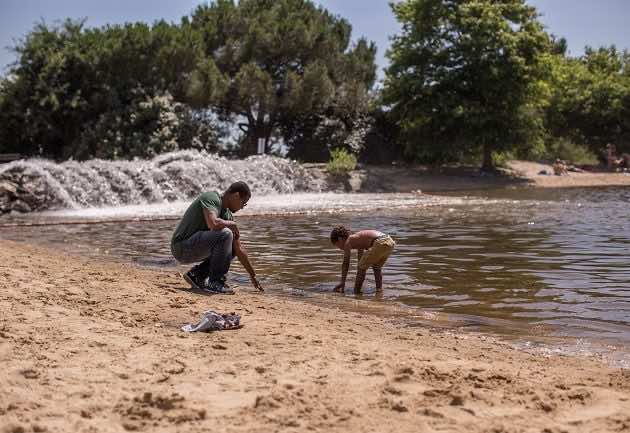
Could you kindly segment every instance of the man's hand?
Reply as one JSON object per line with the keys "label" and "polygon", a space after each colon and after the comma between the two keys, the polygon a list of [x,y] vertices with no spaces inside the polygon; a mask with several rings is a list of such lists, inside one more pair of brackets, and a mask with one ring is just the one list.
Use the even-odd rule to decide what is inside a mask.
{"label": "man's hand", "polygon": [[236,223],[234,221],[230,221],[228,225],[227,223],[226,226],[229,230],[231,230],[234,236],[234,239],[237,240],[240,238],[240,233]]}
{"label": "man's hand", "polygon": [[224,228],[227,228],[232,231],[234,239],[237,240],[239,239],[240,235],[236,222],[228,220],[224,220],[218,217],[215,211],[204,208],[203,213],[208,229],[213,230],[220,230]]}
{"label": "man's hand", "polygon": [[345,284],[341,283],[334,287],[334,291],[343,293],[345,288]]}
{"label": "man's hand", "polygon": [[260,291],[260,292],[264,292],[264,290],[263,288],[257,279],[255,275],[252,275],[251,278],[252,283],[256,289]]}

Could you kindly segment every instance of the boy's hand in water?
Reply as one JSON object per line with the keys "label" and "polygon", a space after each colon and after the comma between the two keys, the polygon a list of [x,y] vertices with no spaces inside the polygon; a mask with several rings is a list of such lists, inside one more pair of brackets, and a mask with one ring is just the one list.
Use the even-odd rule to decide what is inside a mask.
{"label": "boy's hand in water", "polygon": [[334,291],[337,292],[343,292],[345,288],[345,284],[340,283],[334,287]]}
{"label": "boy's hand in water", "polygon": [[264,290],[263,288],[257,279],[256,276],[252,276],[251,279],[252,282],[255,288],[261,292],[264,292]]}

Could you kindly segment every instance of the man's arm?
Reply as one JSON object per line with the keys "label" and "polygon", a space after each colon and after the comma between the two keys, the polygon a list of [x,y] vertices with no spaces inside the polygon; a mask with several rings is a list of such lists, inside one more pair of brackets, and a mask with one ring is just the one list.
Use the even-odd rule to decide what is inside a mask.
{"label": "man's arm", "polygon": [[264,291],[263,287],[261,286],[256,277],[256,274],[250,261],[246,251],[241,244],[239,239],[235,239],[233,244],[233,248],[236,256],[248,273],[254,287],[260,291]]}
{"label": "man's arm", "polygon": [[240,234],[237,226],[234,221],[225,220],[218,217],[216,212],[207,208],[203,208],[204,218],[209,229],[212,230],[220,230],[224,228],[228,228],[233,232],[235,239],[238,239]]}

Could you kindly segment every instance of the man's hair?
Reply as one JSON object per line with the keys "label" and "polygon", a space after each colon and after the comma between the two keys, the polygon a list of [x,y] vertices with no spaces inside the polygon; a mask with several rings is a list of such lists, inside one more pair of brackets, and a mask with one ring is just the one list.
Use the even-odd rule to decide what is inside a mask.
{"label": "man's hair", "polygon": [[239,193],[240,197],[245,199],[248,200],[251,196],[251,192],[249,187],[246,183],[242,181],[238,181],[231,184],[225,193],[230,194],[235,193]]}
{"label": "man's hair", "polygon": [[335,244],[339,239],[344,239],[348,238],[350,234],[350,230],[341,225],[336,227],[331,231],[330,237],[331,243]]}

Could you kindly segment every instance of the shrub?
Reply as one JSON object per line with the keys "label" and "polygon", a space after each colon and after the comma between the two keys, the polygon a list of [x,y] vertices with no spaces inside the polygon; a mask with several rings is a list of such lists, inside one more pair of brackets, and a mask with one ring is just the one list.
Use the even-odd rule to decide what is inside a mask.
{"label": "shrub", "polygon": [[575,143],[568,139],[564,138],[559,138],[548,146],[547,155],[548,159],[553,160],[557,158],[580,165],[585,164],[594,165],[598,163],[597,156],[590,151],[586,146]]}
{"label": "shrub", "polygon": [[506,168],[510,160],[515,159],[514,155],[509,151],[505,151],[503,152],[493,152],[492,154],[492,158],[496,167],[502,168]]}
{"label": "shrub", "polygon": [[355,169],[357,164],[357,159],[355,155],[342,148],[337,148],[330,151],[331,157],[327,165],[327,169],[329,173],[336,175],[343,175]]}
{"label": "shrub", "polygon": [[150,158],[161,153],[190,148],[209,151],[216,150],[217,128],[212,119],[191,110],[187,105],[174,101],[171,95],[167,93],[162,95],[150,96],[139,95],[131,104],[100,115],[97,121],[83,132],[77,145],[67,147],[68,155],[78,159],[87,159],[93,157],[111,159],[141,157],[139,158]]}

